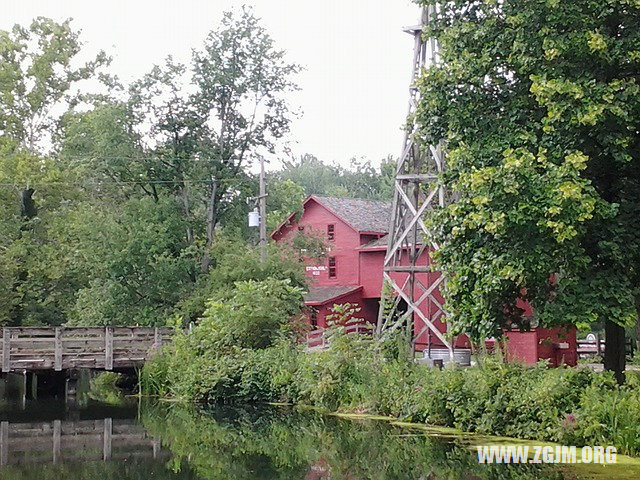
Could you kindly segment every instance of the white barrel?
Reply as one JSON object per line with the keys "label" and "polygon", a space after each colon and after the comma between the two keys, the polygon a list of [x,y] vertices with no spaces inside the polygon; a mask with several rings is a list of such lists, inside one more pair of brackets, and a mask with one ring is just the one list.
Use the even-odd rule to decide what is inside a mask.
{"label": "white barrel", "polygon": [[259,227],[260,221],[260,216],[257,208],[253,211],[248,213],[248,223],[249,227]]}
{"label": "white barrel", "polygon": [[[448,349],[440,348],[432,348],[429,354],[429,349],[425,349],[423,353],[425,359],[433,361],[434,360],[442,360],[444,365],[450,363],[451,361]],[[471,351],[468,349],[454,349],[453,360],[455,364],[462,366],[471,366]]]}

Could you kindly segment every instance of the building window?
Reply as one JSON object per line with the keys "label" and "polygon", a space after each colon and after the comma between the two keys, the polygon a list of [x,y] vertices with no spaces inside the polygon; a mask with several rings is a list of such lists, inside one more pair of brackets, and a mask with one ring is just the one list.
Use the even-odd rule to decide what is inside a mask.
{"label": "building window", "polygon": [[316,328],[318,325],[318,309],[313,307],[312,306],[310,316],[310,320],[312,327]]}
{"label": "building window", "polygon": [[328,273],[329,278],[336,278],[337,274],[336,267],[336,261],[335,257],[329,257],[328,262],[329,262],[329,266]]}
{"label": "building window", "polygon": [[327,227],[327,237],[328,241],[334,241],[335,239],[335,225],[333,224],[329,224]]}

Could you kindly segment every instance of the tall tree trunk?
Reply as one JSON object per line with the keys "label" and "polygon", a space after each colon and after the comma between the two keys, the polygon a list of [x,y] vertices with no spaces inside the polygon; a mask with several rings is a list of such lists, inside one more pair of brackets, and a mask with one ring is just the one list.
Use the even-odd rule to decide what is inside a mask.
{"label": "tall tree trunk", "polygon": [[605,349],[604,366],[605,370],[614,372],[618,384],[622,385],[625,381],[625,376],[624,371],[626,367],[625,342],[625,328],[609,320],[605,320]]}
{"label": "tall tree trunk", "polygon": [[218,186],[217,181],[214,177],[212,180],[211,190],[207,206],[206,215],[206,229],[207,241],[201,264],[201,269],[202,273],[207,273],[209,269],[211,260],[210,255],[210,249],[213,243],[215,224],[216,224],[217,216],[216,200],[218,192]]}
{"label": "tall tree trunk", "polygon": [[20,191],[20,198],[21,214],[22,218],[26,221],[30,220],[36,217],[37,214],[37,210],[33,196],[36,191],[32,188],[26,188]]}
{"label": "tall tree trunk", "polygon": [[[37,209],[35,201],[33,198],[35,191],[33,188],[27,187],[18,191],[20,206],[20,212],[22,220],[19,235],[20,237],[31,228],[29,221],[37,216]],[[10,321],[10,325],[17,326],[22,324],[24,316],[24,310],[22,301],[16,303],[9,313]],[[18,293],[21,287],[28,279],[28,271],[23,268],[17,273],[15,281],[12,287],[12,291],[23,298],[24,294]]]}
{"label": "tall tree trunk", "polygon": [[191,224],[191,215],[189,198],[186,183],[182,188],[180,192],[180,198],[187,223],[186,232],[186,238],[189,245],[193,244],[194,239],[193,230]]}

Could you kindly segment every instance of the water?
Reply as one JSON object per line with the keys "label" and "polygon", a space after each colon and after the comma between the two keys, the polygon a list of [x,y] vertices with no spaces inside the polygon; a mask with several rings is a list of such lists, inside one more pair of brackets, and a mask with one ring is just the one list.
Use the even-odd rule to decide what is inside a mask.
{"label": "water", "polygon": [[287,408],[216,408],[207,411],[173,404],[145,402],[113,395],[97,395],[103,401],[97,401],[81,391],[72,402],[48,399],[30,400],[11,392],[0,404],[0,480],[142,480],[277,479],[306,480],[335,479],[355,480],[366,479],[515,479],[592,479],[594,472],[601,479],[640,478],[637,468],[599,467],[594,471],[523,465],[478,465],[476,452],[471,448],[474,438],[400,427],[381,421],[356,419],[350,420]]}

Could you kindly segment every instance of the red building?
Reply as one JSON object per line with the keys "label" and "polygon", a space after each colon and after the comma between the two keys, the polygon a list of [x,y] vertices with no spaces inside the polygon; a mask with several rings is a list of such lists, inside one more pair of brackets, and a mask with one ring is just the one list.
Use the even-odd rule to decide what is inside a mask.
{"label": "red building", "polygon": [[[369,200],[317,196],[313,195],[304,200],[302,215],[298,218],[294,213],[273,232],[272,237],[276,242],[292,241],[298,234],[305,233],[322,237],[329,246],[326,257],[321,262],[309,260],[306,267],[307,273],[310,278],[310,289],[304,302],[312,309],[309,321],[314,327],[321,329],[327,326],[326,318],[335,304],[356,303],[361,309],[358,316],[374,325],[377,320],[383,282],[382,274],[387,245],[386,235],[389,227],[391,203]],[[577,359],[575,329],[538,329],[530,332],[507,332],[506,353],[509,358],[527,363],[534,363],[540,359],[549,359],[551,364],[567,363],[574,365]],[[417,340],[416,346],[420,351],[429,345],[433,348],[443,347],[434,334],[424,333]],[[420,273],[422,283],[430,286],[440,273]],[[461,336],[455,343],[456,348],[469,346],[468,340]],[[416,332],[421,331],[424,324],[416,315],[414,319]],[[440,332],[446,332],[446,326],[439,320],[434,323]],[[428,310],[436,307],[425,301],[420,308]],[[428,265],[431,259],[425,251],[423,264]],[[444,299],[438,294],[435,300],[443,304]],[[431,312],[424,311],[426,315],[431,319]]]}

